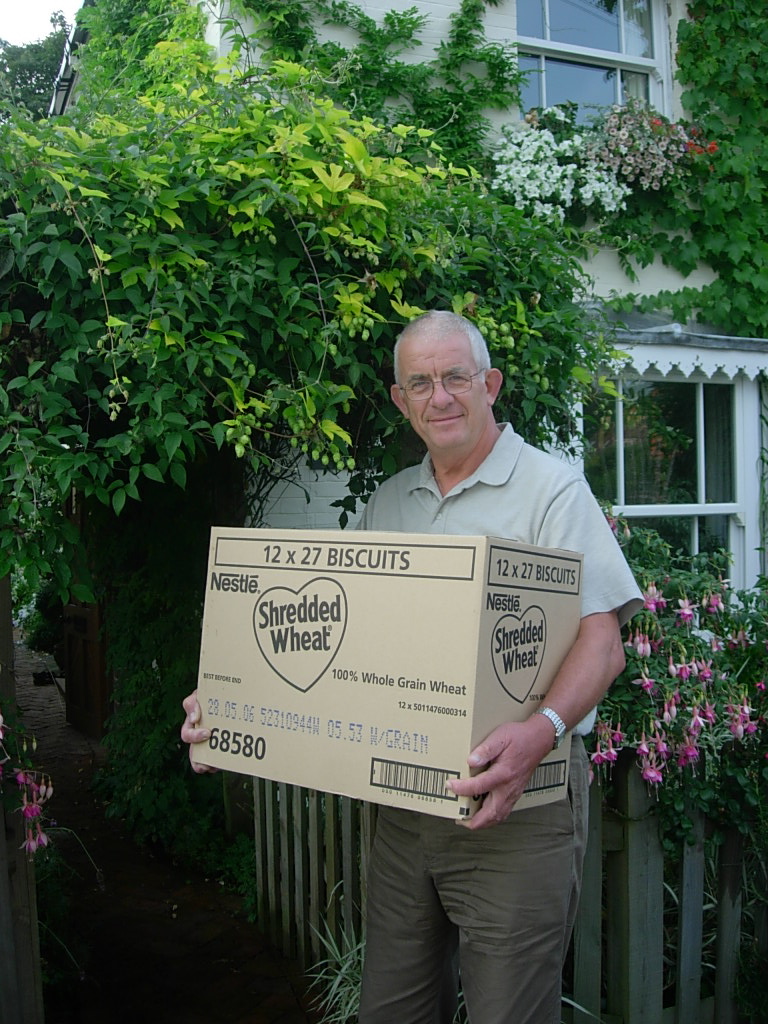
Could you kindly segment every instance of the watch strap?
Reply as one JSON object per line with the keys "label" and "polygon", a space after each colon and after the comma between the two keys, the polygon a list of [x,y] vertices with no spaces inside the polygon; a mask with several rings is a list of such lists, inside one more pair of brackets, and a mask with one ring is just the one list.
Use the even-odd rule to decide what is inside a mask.
{"label": "watch strap", "polygon": [[536,714],[541,714],[548,718],[554,727],[555,731],[555,735],[552,749],[557,749],[562,742],[567,731],[567,727],[562,719],[554,709],[545,706],[536,710]]}

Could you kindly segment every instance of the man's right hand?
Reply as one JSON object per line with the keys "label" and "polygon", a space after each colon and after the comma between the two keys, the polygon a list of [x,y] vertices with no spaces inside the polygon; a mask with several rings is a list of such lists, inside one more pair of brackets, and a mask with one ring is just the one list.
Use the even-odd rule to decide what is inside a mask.
{"label": "man's right hand", "polygon": [[185,698],[182,703],[185,713],[185,718],[181,728],[181,740],[189,745],[189,759],[193,771],[200,774],[217,772],[217,768],[198,763],[195,759],[195,744],[208,740],[210,736],[210,730],[198,726],[201,716],[201,709],[197,697],[197,690],[193,692]]}

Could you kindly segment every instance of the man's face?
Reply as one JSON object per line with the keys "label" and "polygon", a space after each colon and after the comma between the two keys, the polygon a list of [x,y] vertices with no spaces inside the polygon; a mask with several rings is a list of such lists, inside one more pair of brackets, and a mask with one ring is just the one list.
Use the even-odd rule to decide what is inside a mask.
{"label": "man's face", "polygon": [[[430,399],[418,401],[411,399],[394,384],[391,390],[392,399],[432,453],[443,452],[466,456],[477,448],[487,431],[495,429],[492,407],[502,382],[501,372],[492,369],[473,377],[471,389],[457,395],[449,395],[440,383],[436,383]],[[457,373],[473,376],[478,371],[468,339],[462,332],[440,333],[426,326],[402,338],[399,349],[400,384],[405,385],[424,378],[439,382],[448,374]]]}

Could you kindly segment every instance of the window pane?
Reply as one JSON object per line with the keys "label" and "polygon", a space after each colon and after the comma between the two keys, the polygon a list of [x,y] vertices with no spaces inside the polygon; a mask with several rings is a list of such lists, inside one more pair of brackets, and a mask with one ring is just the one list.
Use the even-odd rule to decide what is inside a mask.
{"label": "window pane", "polygon": [[624,0],[624,51],[627,55],[649,58],[653,58],[653,50],[650,0]]}
{"label": "window pane", "polygon": [[544,27],[543,0],[518,0],[517,7],[517,34],[540,39],[545,38]]}
{"label": "window pane", "polygon": [[545,63],[546,73],[546,105],[552,106],[572,101],[579,105],[579,114],[586,118],[590,116],[590,110],[584,108],[608,106],[617,102],[616,89],[616,69],[590,66],[564,61],[547,59]]}
{"label": "window pane", "polygon": [[631,530],[640,527],[656,531],[671,548],[673,552],[693,553],[693,544],[692,531],[695,524],[693,518],[679,517],[645,517],[641,518],[629,518],[627,521]]}
{"label": "window pane", "polygon": [[699,529],[699,552],[712,553],[721,550],[730,550],[729,525],[730,517],[724,515],[699,517],[698,523]]}
{"label": "window pane", "polygon": [[535,107],[540,107],[544,105],[542,94],[542,77],[539,58],[520,54],[518,61],[520,71],[529,72],[526,83],[521,86],[521,111],[525,113]]}
{"label": "window pane", "polygon": [[733,391],[731,386],[726,384],[706,384],[703,386],[704,398],[705,434],[705,500],[709,502],[735,501],[734,493],[733,450],[734,446],[732,409]]}
{"label": "window pane", "polygon": [[[550,0],[550,39],[554,42],[560,42],[616,52],[620,51],[619,18],[619,7],[618,0]],[[525,7],[524,0],[517,7]]]}
{"label": "window pane", "polygon": [[598,500],[618,504],[616,453],[615,401],[603,400],[585,404],[583,415],[585,441],[584,470],[587,481]]}
{"label": "window pane", "polygon": [[619,102],[624,103],[630,98],[649,104],[649,77],[645,74],[623,70],[621,73],[622,95]]}
{"label": "window pane", "polygon": [[627,382],[625,389],[624,418],[625,497],[627,504],[643,504],[654,503],[673,504],[697,501],[696,472],[696,421],[695,386],[687,383],[641,382]]}

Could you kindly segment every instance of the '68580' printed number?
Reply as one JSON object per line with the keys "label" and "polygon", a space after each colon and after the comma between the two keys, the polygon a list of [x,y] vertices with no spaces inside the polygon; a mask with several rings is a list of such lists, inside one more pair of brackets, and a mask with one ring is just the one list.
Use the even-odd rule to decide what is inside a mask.
{"label": "'68580' printed number", "polygon": [[217,749],[224,753],[230,753],[236,756],[241,755],[247,758],[253,758],[257,760],[263,760],[266,754],[266,742],[263,737],[226,729],[220,729],[215,727],[211,729],[209,747],[212,751]]}

